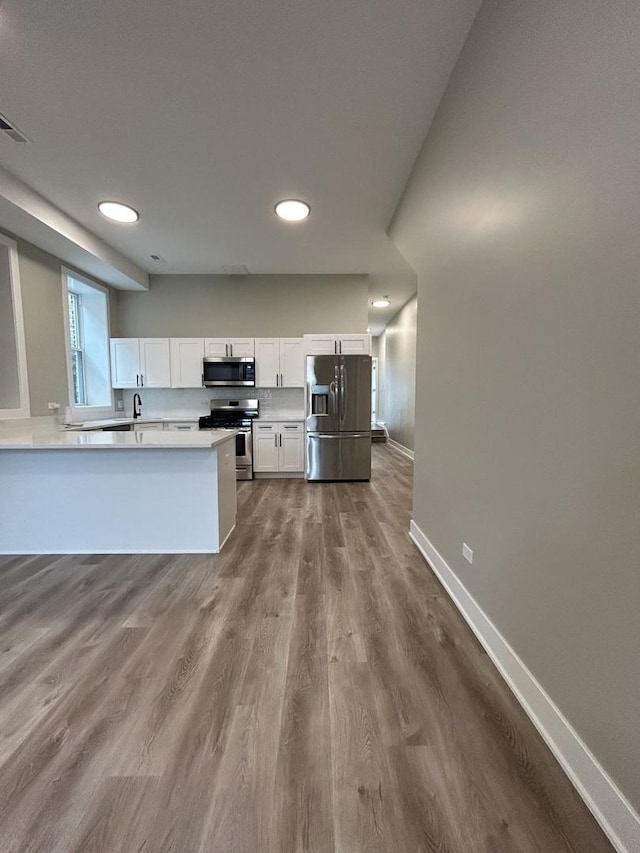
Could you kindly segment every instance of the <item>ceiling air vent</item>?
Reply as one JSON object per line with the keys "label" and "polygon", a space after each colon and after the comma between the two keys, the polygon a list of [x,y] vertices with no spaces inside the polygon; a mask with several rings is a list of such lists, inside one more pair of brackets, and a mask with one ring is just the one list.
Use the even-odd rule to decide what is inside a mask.
{"label": "ceiling air vent", "polygon": [[150,255],[151,259],[156,262],[160,263],[167,264],[167,260],[159,254],[155,253]]}
{"label": "ceiling air vent", "polygon": [[14,125],[4,116],[0,113],[0,131],[9,137],[14,141],[22,144],[31,142],[31,140],[27,137]]}
{"label": "ceiling air vent", "polygon": [[248,275],[248,270],[246,266],[242,265],[233,265],[229,266],[223,266],[224,274],[231,275],[239,275],[241,276]]}

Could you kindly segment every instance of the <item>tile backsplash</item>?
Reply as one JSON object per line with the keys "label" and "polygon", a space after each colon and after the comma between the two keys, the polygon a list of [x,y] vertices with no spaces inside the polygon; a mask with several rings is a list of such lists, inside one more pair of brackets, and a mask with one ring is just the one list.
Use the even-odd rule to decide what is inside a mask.
{"label": "tile backsplash", "polygon": [[[258,388],[206,388],[201,389],[142,389],[138,391],[142,399],[142,409],[144,417],[197,417],[207,414],[210,409],[210,399],[259,399],[260,417],[269,417],[271,413],[293,413],[302,415],[304,408],[304,389]],[[116,413],[131,416],[133,408],[133,396],[136,391],[127,389],[122,392],[124,403],[124,412]]]}

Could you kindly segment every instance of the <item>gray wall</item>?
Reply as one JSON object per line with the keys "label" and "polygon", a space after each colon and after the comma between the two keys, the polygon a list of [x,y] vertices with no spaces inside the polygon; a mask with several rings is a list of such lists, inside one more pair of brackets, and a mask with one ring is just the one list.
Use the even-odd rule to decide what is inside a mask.
{"label": "gray wall", "polygon": [[[68,404],[68,387],[66,367],[65,337],[62,291],[62,262],[57,258],[24,240],[17,240],[24,321],[31,417],[50,416],[55,413],[48,410],[48,402],[57,402],[63,407]],[[110,291],[110,320],[112,334],[117,333],[117,310],[114,304],[113,291]]]}
{"label": "gray wall", "polygon": [[415,401],[417,298],[412,297],[389,322],[379,339],[379,409],[378,420],[385,422],[390,437],[409,449],[414,451]]}
{"label": "gray wall", "polygon": [[27,242],[20,240],[18,244],[19,265],[24,317],[27,364],[31,410],[31,417],[54,415],[47,407],[48,402],[57,402],[63,407],[68,404],[68,398],[61,274],[61,261]]}
{"label": "gray wall", "polygon": [[306,332],[364,332],[367,327],[368,301],[368,284],[366,275],[255,275],[243,277],[208,275],[158,275],[151,277],[149,291],[144,293],[120,292],[118,296],[119,318],[119,334],[123,336],[265,336],[299,336]]}
{"label": "gray wall", "polygon": [[[415,520],[546,689],[636,808],[640,806],[640,569],[640,109],[640,4],[635,0],[538,0],[486,0],[464,49],[394,221],[390,234],[418,274],[417,457],[414,502]],[[463,540],[475,550],[472,568],[460,556]]]}

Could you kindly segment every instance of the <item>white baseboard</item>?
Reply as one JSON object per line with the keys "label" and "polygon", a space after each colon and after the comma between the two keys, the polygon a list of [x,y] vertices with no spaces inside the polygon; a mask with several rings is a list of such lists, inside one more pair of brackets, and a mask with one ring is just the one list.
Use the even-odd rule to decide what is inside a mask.
{"label": "white baseboard", "polygon": [[536,679],[418,526],[411,520],[410,537],[423,555],[511,689],[611,842],[619,853],[637,853],[640,849],[640,817]]}
{"label": "white baseboard", "polygon": [[389,445],[402,454],[412,460],[414,460],[414,451],[413,451],[387,436],[387,441]]}

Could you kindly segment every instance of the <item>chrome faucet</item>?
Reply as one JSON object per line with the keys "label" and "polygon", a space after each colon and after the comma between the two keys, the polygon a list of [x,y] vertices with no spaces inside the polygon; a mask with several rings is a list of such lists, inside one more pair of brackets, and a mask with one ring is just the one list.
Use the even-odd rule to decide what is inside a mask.
{"label": "chrome faucet", "polygon": [[141,416],[142,402],[139,393],[135,393],[133,397],[133,419],[137,419]]}

